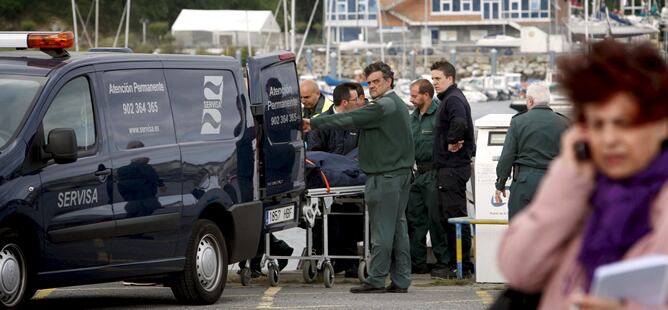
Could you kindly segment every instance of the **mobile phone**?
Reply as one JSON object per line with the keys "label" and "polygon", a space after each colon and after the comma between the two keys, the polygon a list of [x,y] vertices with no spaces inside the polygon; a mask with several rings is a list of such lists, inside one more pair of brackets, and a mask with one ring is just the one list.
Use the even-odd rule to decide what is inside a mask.
{"label": "mobile phone", "polygon": [[591,158],[588,144],[585,142],[578,142],[574,144],[574,146],[576,159],[579,161],[586,161],[590,159]]}

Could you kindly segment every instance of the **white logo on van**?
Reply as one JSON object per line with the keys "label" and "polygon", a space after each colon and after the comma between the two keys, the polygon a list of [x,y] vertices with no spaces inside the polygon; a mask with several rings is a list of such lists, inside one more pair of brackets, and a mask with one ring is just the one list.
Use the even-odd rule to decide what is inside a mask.
{"label": "white logo on van", "polygon": [[203,103],[202,125],[201,130],[201,134],[220,134],[222,122],[222,116],[221,112],[223,95],[223,76],[204,76],[203,91],[205,99]]}
{"label": "white logo on van", "polygon": [[63,192],[58,193],[58,200],[57,204],[58,208],[69,207],[73,207],[77,206],[94,204],[98,202],[98,196],[97,189],[96,188],[92,189],[85,189]]}

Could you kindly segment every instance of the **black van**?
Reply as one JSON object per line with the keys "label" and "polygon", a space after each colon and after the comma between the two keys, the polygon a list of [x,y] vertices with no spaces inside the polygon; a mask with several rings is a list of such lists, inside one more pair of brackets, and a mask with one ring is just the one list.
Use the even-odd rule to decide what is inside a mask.
{"label": "black van", "polygon": [[[43,52],[23,51],[0,53],[0,250],[0,300],[3,307],[15,307],[30,298],[37,289],[123,280],[158,282],[170,286],[178,301],[189,304],[209,304],[217,301],[225,287],[228,265],[255,256],[262,232],[296,226],[299,214],[299,198],[304,186],[303,166],[304,156],[301,127],[298,79],[292,52],[277,53],[249,59],[248,94],[239,62],[229,57],[209,56],[161,55],[103,52],[76,53],[70,56],[63,48],[71,46],[72,33],[26,35],[26,45],[17,48],[42,48]],[[0,32],[0,45],[17,41],[17,34],[9,40]]]}

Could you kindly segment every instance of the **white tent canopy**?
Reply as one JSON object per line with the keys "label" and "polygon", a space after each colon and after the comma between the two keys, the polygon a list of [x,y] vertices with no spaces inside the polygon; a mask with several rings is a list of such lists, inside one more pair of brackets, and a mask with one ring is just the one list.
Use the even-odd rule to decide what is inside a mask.
{"label": "white tent canopy", "polygon": [[[210,47],[247,46],[247,34],[250,34],[253,47],[263,46],[267,35],[273,35],[278,39],[281,30],[271,11],[265,10],[199,10],[183,9],[172,26],[172,35],[185,47]],[[279,42],[280,40],[273,40]]]}

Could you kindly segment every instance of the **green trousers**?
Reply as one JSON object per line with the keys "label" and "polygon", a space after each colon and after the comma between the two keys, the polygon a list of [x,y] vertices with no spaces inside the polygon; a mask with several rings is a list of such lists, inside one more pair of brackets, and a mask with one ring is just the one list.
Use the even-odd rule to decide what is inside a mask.
{"label": "green trousers", "polygon": [[545,170],[526,167],[522,166],[517,178],[511,184],[508,203],[509,213],[509,219],[511,219],[528,205],[532,199],[542,178],[545,174]]}
{"label": "green trousers", "polygon": [[410,247],[412,266],[417,269],[427,269],[427,255],[426,238],[427,232],[429,232],[433,252],[438,264],[448,264],[447,241],[445,231],[441,225],[437,194],[437,183],[436,179],[437,171],[433,169],[424,173],[416,173],[410,191],[406,214],[410,241]]}
{"label": "green trousers", "polygon": [[366,280],[367,284],[379,288],[385,286],[385,280],[388,274],[395,285],[401,288],[409,288],[411,281],[411,273],[410,250],[405,212],[409,194],[410,182],[410,173],[408,169],[404,171],[395,173],[368,175],[365,187],[365,200],[368,207],[370,224],[371,258],[368,271],[369,275]]}

